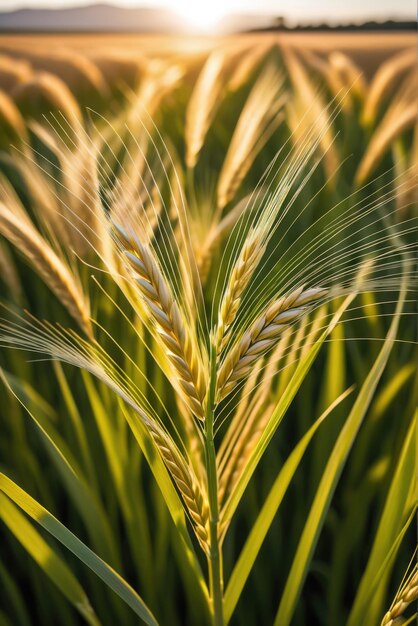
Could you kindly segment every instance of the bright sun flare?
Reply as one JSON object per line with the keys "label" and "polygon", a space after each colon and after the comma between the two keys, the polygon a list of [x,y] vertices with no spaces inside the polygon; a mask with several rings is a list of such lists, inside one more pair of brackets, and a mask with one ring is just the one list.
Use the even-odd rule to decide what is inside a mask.
{"label": "bright sun flare", "polygon": [[212,30],[225,14],[225,1],[219,0],[205,0],[201,1],[197,0],[178,0],[175,5],[175,9],[178,14],[187,21],[188,24],[201,30]]}

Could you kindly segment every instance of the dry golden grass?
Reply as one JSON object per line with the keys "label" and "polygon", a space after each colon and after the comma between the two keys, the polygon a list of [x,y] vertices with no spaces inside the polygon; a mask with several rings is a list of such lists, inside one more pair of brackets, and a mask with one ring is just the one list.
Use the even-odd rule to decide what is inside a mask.
{"label": "dry golden grass", "polygon": [[41,72],[33,75],[30,80],[20,83],[12,90],[11,94],[16,104],[25,118],[32,119],[41,119],[45,113],[49,113],[54,112],[65,117],[70,124],[70,127],[77,123],[81,118],[80,108],[73,94],[64,82],[56,76],[45,72]]}
{"label": "dry golden grass", "polygon": [[0,55],[0,89],[8,93],[17,85],[22,82],[28,80],[32,73],[31,65],[26,61],[20,60],[16,60],[9,56],[5,55]]}
{"label": "dry golden grass", "polygon": [[391,57],[381,65],[375,75],[368,91],[363,111],[363,122],[367,125],[373,124],[375,120],[379,115],[380,109],[391,92],[398,88],[402,79],[406,72],[416,67],[416,52],[412,49],[408,49],[395,56]]}
{"label": "dry golden grass", "polygon": [[88,336],[92,336],[89,306],[80,286],[66,264],[58,255],[38,231],[23,208],[19,206],[18,200],[9,192],[0,204],[0,232],[30,263],[33,268],[67,309],[69,313]]}
{"label": "dry golden grass", "polygon": [[27,130],[22,116],[12,99],[5,93],[0,90],[0,149],[8,151],[11,145],[20,146],[22,142],[27,141]]}
{"label": "dry golden grass", "polygon": [[186,116],[185,134],[186,146],[186,162],[189,167],[194,167],[197,161],[199,153],[204,143],[206,134],[213,119],[220,102],[221,94],[224,83],[224,75],[223,71],[225,60],[225,54],[221,51],[217,51],[210,55],[200,73],[187,107]]}
{"label": "dry golden grass", "polygon": [[223,207],[231,201],[245,176],[248,172],[254,160],[283,120],[283,116],[280,112],[286,103],[287,97],[284,87],[284,75],[272,66],[267,66],[255,84],[245,103],[232,136],[219,177],[218,188],[218,206]]}
{"label": "dry golden grass", "polygon": [[[0,39],[0,51],[6,53],[12,51],[31,51],[45,47],[52,51],[58,48],[73,50],[90,56],[108,51],[110,47],[118,53],[123,53],[132,57],[138,57],[138,49],[142,55],[154,57],[171,57],[177,54],[193,56],[197,54],[206,54],[221,42],[227,45],[236,45],[236,37],[203,37],[163,36],[156,34],[87,34],[79,35],[61,33],[57,35],[30,34],[26,35],[12,34],[1,34]],[[368,33],[343,33],[268,33],[262,35],[263,42],[274,44],[281,43],[311,50],[326,54],[331,51],[338,50],[355,57],[357,63],[361,58],[367,66],[373,63],[373,67],[385,60],[395,53],[414,46],[416,38],[415,33],[406,32]],[[260,33],[239,35],[240,44],[250,47],[260,43]]]}

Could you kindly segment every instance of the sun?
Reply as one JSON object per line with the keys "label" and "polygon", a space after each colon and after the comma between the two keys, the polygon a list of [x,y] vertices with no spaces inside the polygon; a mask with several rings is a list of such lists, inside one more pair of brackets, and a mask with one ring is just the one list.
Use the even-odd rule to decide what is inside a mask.
{"label": "sun", "polygon": [[175,5],[175,10],[187,23],[189,25],[204,31],[209,31],[214,29],[219,21],[226,15],[225,7],[225,1],[217,0],[207,0],[204,2],[199,2],[199,0],[178,0]]}

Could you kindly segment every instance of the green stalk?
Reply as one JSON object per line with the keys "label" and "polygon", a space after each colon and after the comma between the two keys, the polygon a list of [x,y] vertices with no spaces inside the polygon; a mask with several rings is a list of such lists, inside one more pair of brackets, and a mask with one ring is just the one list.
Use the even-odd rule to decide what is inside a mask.
{"label": "green stalk", "polygon": [[208,562],[210,593],[212,604],[213,626],[224,626],[223,607],[223,574],[222,557],[218,537],[218,525],[219,521],[218,502],[218,485],[215,448],[214,441],[214,408],[216,384],[216,349],[213,344],[211,348],[210,369],[210,377],[209,390],[206,408],[205,431],[205,452],[208,486],[209,512],[209,547]]}

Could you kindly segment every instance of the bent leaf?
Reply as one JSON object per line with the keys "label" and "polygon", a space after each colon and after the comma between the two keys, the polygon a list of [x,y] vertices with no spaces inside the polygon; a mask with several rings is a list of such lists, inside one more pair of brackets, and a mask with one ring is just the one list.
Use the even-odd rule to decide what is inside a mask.
{"label": "bent leaf", "polygon": [[324,471],[299,543],[285,587],[275,620],[274,626],[288,626],[291,620],[308,571],[309,566],[335,489],[351,448],[371,401],[378,383],[382,375],[394,343],[405,296],[404,290],[401,295],[389,330],[382,348],[359,393],[335,445]]}
{"label": "bent leaf", "polygon": [[[17,378],[0,369],[0,378],[9,390],[35,423],[40,432],[47,450],[50,455],[75,506],[84,522],[93,543],[94,548],[116,567],[118,567],[120,560],[109,523],[103,507],[101,503],[87,482],[79,466],[65,442],[54,427],[43,416],[42,407],[36,403],[36,398],[32,393],[31,387],[27,384],[23,386]],[[36,409],[36,413],[30,410],[25,400]]]}
{"label": "bent leaf", "polygon": [[83,616],[91,626],[101,626],[97,618],[83,589],[73,574],[57,553],[53,550],[16,506],[4,495],[0,493],[0,517],[12,533],[37,563],[44,572],[70,602]]}
{"label": "bent leaf", "polygon": [[230,619],[244,587],[260,549],[289,485],[296,471],[309,444],[319,427],[330,413],[352,392],[353,388],[349,388],[340,395],[312,425],[295,447],[283,466],[273,485],[265,502],[249,535],[231,576],[225,595],[225,620],[228,624]]}
{"label": "bent leaf", "polygon": [[[415,481],[414,471],[416,462],[415,455],[415,433],[417,414],[412,422],[406,437],[388,493],[367,565],[358,590],[348,622],[348,626],[352,626],[373,623],[373,618],[378,618],[381,611],[382,592],[390,570],[386,567],[386,571],[382,571],[382,567],[396,540],[411,509],[410,503]],[[379,573],[379,577],[376,586],[376,580]]]}
{"label": "bent leaf", "polygon": [[88,567],[113,591],[149,626],[158,626],[156,619],[140,597],[128,583],[114,570],[81,541],[48,511],[20,487],[4,474],[0,473],[0,490],[10,498],[20,508],[68,549]]}

